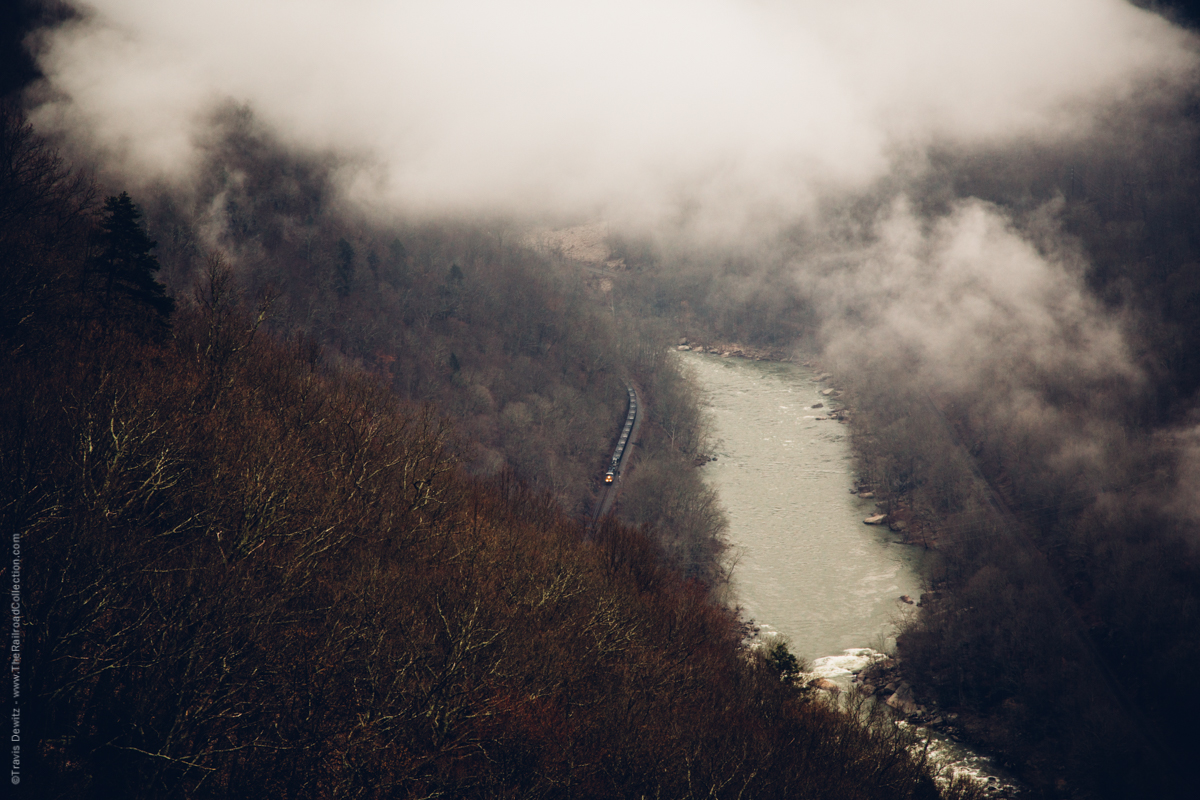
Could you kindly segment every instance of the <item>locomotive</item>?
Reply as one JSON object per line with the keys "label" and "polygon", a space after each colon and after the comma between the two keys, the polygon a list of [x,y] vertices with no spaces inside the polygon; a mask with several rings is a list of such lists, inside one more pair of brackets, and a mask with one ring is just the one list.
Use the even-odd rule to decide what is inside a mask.
{"label": "locomotive", "polygon": [[627,386],[629,405],[625,423],[612,457],[610,468],[604,475],[604,484],[612,484],[619,475],[623,454],[637,414],[637,398],[632,386]]}

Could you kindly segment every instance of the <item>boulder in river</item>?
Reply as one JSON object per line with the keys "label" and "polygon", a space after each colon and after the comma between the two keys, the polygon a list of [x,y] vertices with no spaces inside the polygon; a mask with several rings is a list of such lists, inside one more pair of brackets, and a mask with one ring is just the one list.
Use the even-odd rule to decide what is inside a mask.
{"label": "boulder in river", "polygon": [[881,513],[866,518],[863,520],[864,524],[875,525],[883,524],[887,518],[887,514]]}
{"label": "boulder in river", "polygon": [[901,595],[898,599],[899,601],[910,605],[914,604],[914,601],[911,596],[907,595]]}
{"label": "boulder in river", "polygon": [[824,407],[824,403],[820,402],[818,402],[811,406],[812,409],[819,409]]}
{"label": "boulder in river", "polygon": [[829,388],[821,390],[820,394],[827,397],[832,395],[836,390],[833,388]]}
{"label": "boulder in river", "polygon": [[691,347],[685,344],[682,344],[677,347],[677,350],[682,351],[690,351]]}

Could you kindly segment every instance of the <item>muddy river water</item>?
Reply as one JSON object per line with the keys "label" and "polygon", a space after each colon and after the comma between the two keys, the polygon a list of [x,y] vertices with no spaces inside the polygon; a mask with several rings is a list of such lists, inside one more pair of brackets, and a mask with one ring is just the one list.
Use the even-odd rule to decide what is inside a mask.
{"label": "muddy river water", "polygon": [[[815,382],[812,370],[796,365],[680,351],[679,357],[700,383],[703,400],[715,424],[715,460],[702,467],[709,485],[716,489],[729,518],[728,536],[734,561],[732,578],[735,601],[765,635],[786,635],[791,650],[809,662],[815,672],[849,689],[853,674],[881,651],[890,651],[903,615],[915,613],[914,607],[898,600],[903,595],[919,598],[924,559],[936,557],[917,547],[906,545],[884,526],[866,526],[862,520],[876,512],[874,500],[853,494],[854,462],[849,442],[850,426],[826,417],[837,398],[821,395],[831,384]],[[997,796],[1013,796],[1021,792],[1010,776],[989,759],[935,732],[924,731],[931,739],[931,751],[948,770],[971,774],[987,783]]]}
{"label": "muddy river water", "polygon": [[715,423],[716,460],[703,467],[707,481],[717,490],[730,519],[729,537],[735,561],[733,572],[735,594],[746,616],[768,631],[778,631],[789,639],[793,652],[809,660],[840,654],[848,648],[887,648],[900,617],[912,609],[897,599],[902,595],[919,596],[922,549],[904,545],[885,527],[863,525],[863,519],[875,513],[874,501],[850,493],[854,477],[848,425],[826,417],[834,400],[819,393],[829,385],[814,382],[811,371],[795,365],[689,353],[680,354],[703,388],[705,401]]}

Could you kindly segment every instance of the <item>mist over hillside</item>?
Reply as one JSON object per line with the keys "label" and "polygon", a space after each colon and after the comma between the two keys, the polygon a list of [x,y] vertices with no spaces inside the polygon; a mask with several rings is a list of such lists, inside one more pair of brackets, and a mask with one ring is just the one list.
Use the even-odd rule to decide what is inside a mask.
{"label": "mist over hillside", "polygon": [[[1192,132],[1185,118],[1198,65],[1196,37],[1161,17],[1119,0],[1009,3],[987,7],[929,0],[909,4],[772,2],[631,3],[455,2],[432,8],[416,3],[215,3],[183,8],[115,0],[79,6],[76,18],[30,37],[45,81],[31,91],[34,121],[122,185],[169,185],[187,195],[200,186],[231,107],[244,107],[283,148],[323,159],[329,185],[324,202],[384,220],[499,215],[528,224],[606,218],[616,231],[718,262],[729,253],[749,262],[731,296],[762,278],[815,307],[834,352],[900,346],[932,379],[971,386],[1008,361],[1040,375],[1068,369],[1087,381],[1138,381],[1128,331],[1088,295],[1087,278],[1097,256],[1082,249],[1069,217],[1097,165],[1178,152]],[[1018,208],[993,183],[1037,153],[1043,170]],[[961,179],[983,161],[995,165],[978,185]]]}
{"label": "mist over hillside", "polygon": [[[1117,0],[975,6],[930,0],[909,4],[771,2],[633,3],[453,2],[433,7],[403,3],[215,3],[189,8],[116,0],[80,6],[76,18],[31,37],[45,81],[33,89],[34,122],[124,185],[168,185],[188,194],[201,181],[230,106],[246,107],[267,133],[293,152],[323,157],[332,190],[324,201],[381,219],[495,215],[526,222],[607,219],[617,232],[646,236],[664,246],[737,254],[753,263],[741,284],[766,275],[761,263],[783,259],[786,291],[811,297],[837,350],[848,351],[876,338],[902,346],[938,377],[972,384],[993,359],[1019,360],[1037,370],[1058,370],[1065,361],[1088,377],[1129,378],[1133,371],[1122,332],[1084,296],[1088,260],[1061,214],[1090,165],[1151,142],[1169,152],[1158,131],[1178,128],[1198,67],[1195,37],[1161,17]],[[1005,169],[1034,151],[1043,153],[1057,174],[1027,208],[1013,208],[957,176],[985,158]]]}
{"label": "mist over hillside", "polygon": [[81,5],[76,19],[34,38],[38,65],[47,77],[38,118],[41,129],[62,131],[114,168],[149,179],[190,180],[209,117],[222,103],[247,104],[269,129],[295,148],[341,153],[346,197],[385,212],[429,214],[493,212],[607,217],[625,223],[724,239],[755,236],[807,214],[830,195],[866,190],[879,178],[920,173],[932,144],[993,147],[1031,140],[1073,143],[1088,138],[1105,112],[1135,113],[1186,86],[1196,65],[1191,36],[1160,18],[1118,0],[1004,4],[993,8],[927,0],[898,7],[880,2],[588,2],[575,4],[451,2],[432,8],[418,3],[212,3],[200,8],[118,0]]}

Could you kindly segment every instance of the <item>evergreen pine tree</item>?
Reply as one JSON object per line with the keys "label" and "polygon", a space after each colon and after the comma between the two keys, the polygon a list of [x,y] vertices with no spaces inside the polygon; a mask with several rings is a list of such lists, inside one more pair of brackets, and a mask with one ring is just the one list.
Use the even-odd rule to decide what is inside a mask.
{"label": "evergreen pine tree", "polygon": [[142,214],[125,191],[118,196],[109,197],[105,202],[98,234],[99,251],[91,260],[89,272],[92,291],[102,319],[152,331],[163,331],[175,306],[175,300],[166,294],[166,287],[154,278],[161,266],[151,251],[158,245],[151,240],[140,223]]}

